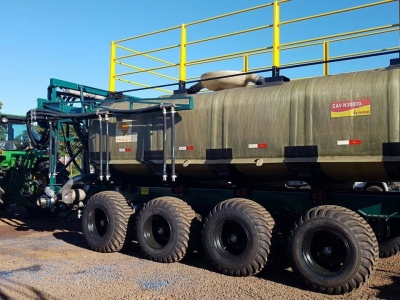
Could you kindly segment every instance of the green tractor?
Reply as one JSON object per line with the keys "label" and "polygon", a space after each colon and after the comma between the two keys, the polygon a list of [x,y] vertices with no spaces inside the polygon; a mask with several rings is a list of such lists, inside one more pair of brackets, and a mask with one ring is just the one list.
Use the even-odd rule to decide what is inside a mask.
{"label": "green tractor", "polygon": [[[27,211],[32,214],[37,214],[40,208],[36,204],[37,195],[43,194],[45,187],[48,183],[49,165],[49,156],[46,150],[39,150],[32,147],[27,133],[26,122],[26,118],[21,116],[9,115],[1,114],[0,119],[0,211],[12,204],[26,207]],[[66,171],[61,172],[67,179],[68,175]]]}

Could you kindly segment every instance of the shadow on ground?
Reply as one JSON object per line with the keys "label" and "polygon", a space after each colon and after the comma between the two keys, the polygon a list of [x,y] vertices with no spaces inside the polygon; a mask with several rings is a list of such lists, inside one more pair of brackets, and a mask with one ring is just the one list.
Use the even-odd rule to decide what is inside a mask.
{"label": "shadow on ground", "polygon": [[[400,275],[396,274],[395,274],[391,272],[392,275],[388,277],[392,280],[390,284],[374,287],[374,289],[378,291],[377,298],[382,299],[392,300],[396,300],[399,299],[400,291]],[[378,271],[385,272],[384,270],[380,270]]]}
{"label": "shadow on ground", "polygon": [[[269,262],[261,272],[255,276],[262,279],[288,286],[305,291],[309,291],[307,286],[298,275],[293,272],[288,266],[286,255],[286,251],[283,249],[284,254],[280,256],[272,262]],[[183,260],[178,263],[212,272],[217,272],[212,262],[207,257],[204,251],[201,249],[197,251],[192,251],[188,253]],[[147,259],[140,249],[138,243],[132,242],[120,252],[126,255],[142,259]]]}
{"label": "shadow on ground", "polygon": [[16,208],[11,210],[2,211],[0,217],[0,223],[6,224],[12,228],[17,231],[28,231],[30,230],[42,232],[52,232],[56,230],[79,231],[81,230],[81,221],[77,217],[76,213],[68,217],[60,214],[48,216],[33,216],[28,213],[25,208],[21,207]]}
{"label": "shadow on ground", "polygon": [[15,281],[9,279],[4,276],[0,277],[0,299],[4,300],[19,299],[30,299],[53,300],[59,299],[48,294],[44,293],[32,286],[27,285],[19,283]]}

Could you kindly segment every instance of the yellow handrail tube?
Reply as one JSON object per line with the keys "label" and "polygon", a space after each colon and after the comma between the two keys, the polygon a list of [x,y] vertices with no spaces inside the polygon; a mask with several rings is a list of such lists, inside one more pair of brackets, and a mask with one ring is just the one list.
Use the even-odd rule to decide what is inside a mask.
{"label": "yellow handrail tube", "polygon": [[280,66],[280,14],[280,6],[279,8],[280,3],[276,0],[274,0],[273,13],[273,60],[272,64],[274,68],[275,67],[279,68]]}
{"label": "yellow handrail tube", "polygon": [[[330,43],[343,41],[353,39],[371,36],[381,34],[388,33],[400,30],[396,28],[392,28],[390,29],[386,29],[378,31],[368,32],[364,34],[358,34],[355,36],[351,36],[353,35],[338,38],[334,38],[330,39],[329,40]],[[301,44],[299,44],[291,46],[286,45],[281,45],[280,50],[282,51],[300,48],[308,47],[318,45],[320,45],[324,42],[318,41],[314,42],[307,43]]]}
{"label": "yellow handrail tube", "polygon": [[[117,62],[115,63],[129,68],[136,69],[140,71],[144,71],[146,69],[140,68],[140,67],[128,64],[119,61],[115,61]],[[161,73],[150,71],[147,72],[150,74],[151,74],[165,78],[176,81],[179,79],[166,75],[165,75]]]}
{"label": "yellow handrail tube", "polygon": [[192,41],[187,43],[187,45],[191,45],[195,44],[209,41],[219,39],[237,35],[251,32],[269,28],[273,27],[273,25],[272,24],[268,24],[270,25],[261,26],[248,29],[244,30],[242,30],[226,34],[215,36],[198,40]]}
{"label": "yellow handrail tube", "polygon": [[143,34],[136,36],[119,40],[116,41],[116,43],[120,43],[135,39],[146,37],[148,36],[157,34],[178,29],[181,27],[179,26],[176,26],[172,27],[156,31],[154,31],[149,33]]}
{"label": "yellow handrail tube", "polygon": [[[158,66],[160,67],[156,67],[145,69],[141,69],[143,70],[130,72],[116,74],[115,76],[119,76],[117,77],[131,75],[141,73],[149,73],[151,71],[157,70],[164,69],[172,67],[173,66]],[[176,66],[180,65],[178,64],[174,65]]]}
{"label": "yellow handrail tube", "polygon": [[172,63],[158,58],[150,55],[144,54],[143,54],[140,52],[133,49],[128,48],[123,46],[117,45],[115,46],[118,48],[120,48],[127,51],[137,54],[141,55],[150,59],[154,60],[167,64],[172,65],[176,65]]}
{"label": "yellow handrail tube", "polygon": [[323,75],[325,76],[329,75],[329,63],[326,62],[329,60],[329,43],[328,41],[324,41],[323,44],[323,59],[325,63],[323,65]]}
{"label": "yellow handrail tube", "polygon": [[116,50],[116,44],[113,40],[113,42],[111,42],[111,47],[110,64],[109,83],[109,91],[115,92],[115,80],[116,66],[115,62]]}
{"label": "yellow handrail tube", "polygon": [[[120,78],[117,77],[116,80],[120,80],[119,81],[128,83],[139,86],[144,87],[150,87],[152,86],[148,85],[132,81]],[[153,88],[156,90],[168,93],[171,93],[171,91],[165,89],[159,88]]]}
{"label": "yellow handrail tube", "polygon": [[251,50],[245,51],[236,52],[224,55],[215,56],[206,58],[189,61],[187,61],[186,66],[190,66],[205,63],[209,63],[209,62],[226,60],[241,57],[245,54],[252,55],[254,55],[262,53],[266,53],[271,51],[271,47],[267,47],[269,48],[259,48]]}
{"label": "yellow handrail tube", "polygon": [[342,37],[352,35],[357,35],[357,36],[353,36],[354,38],[356,37],[363,33],[370,32],[387,29],[390,28],[397,27],[400,25],[398,24],[390,24],[392,25],[387,25],[376,27],[365,29],[358,30],[337,34],[328,35],[320,37],[303,40],[282,44],[281,47],[282,48],[289,46],[308,43],[309,42],[320,41],[334,38],[338,37]]}
{"label": "yellow handrail tube", "polygon": [[178,45],[173,45],[160,48],[150,50],[142,52],[140,52],[133,54],[117,57],[116,59],[120,60],[123,59],[138,56],[151,53],[158,52],[175,48],[177,48],[179,47],[179,43]]}
{"label": "yellow handrail tube", "polygon": [[243,56],[243,72],[248,72],[249,68],[249,56],[250,55],[246,54],[244,55]]}
{"label": "yellow handrail tube", "polygon": [[369,7],[388,3],[397,1],[399,0],[382,0],[384,1],[380,1],[363,5],[357,6],[352,7],[344,9],[332,11],[326,13],[318,14],[306,17],[294,19],[286,21],[281,22],[281,25],[286,25],[292,23],[299,22],[303,21],[327,16],[341,13],[356,10],[365,8]]}
{"label": "yellow handrail tube", "polygon": [[180,50],[180,54],[179,73],[179,77],[180,81],[185,82],[186,80],[186,55],[187,39],[187,35],[186,26],[187,25],[183,24],[181,26],[181,31]]}
{"label": "yellow handrail tube", "polygon": [[[188,23],[187,26],[191,26],[211,21],[218,19],[235,15],[251,11],[274,5],[272,4],[274,3],[268,3],[266,4],[265,4],[240,10],[233,12],[220,15],[213,17],[192,22]],[[291,0],[283,0],[285,1],[280,1],[283,2],[287,2]]]}

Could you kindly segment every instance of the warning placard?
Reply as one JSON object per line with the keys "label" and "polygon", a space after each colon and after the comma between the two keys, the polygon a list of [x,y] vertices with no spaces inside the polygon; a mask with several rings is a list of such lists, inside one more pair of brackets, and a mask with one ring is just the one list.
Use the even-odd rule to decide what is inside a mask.
{"label": "warning placard", "polygon": [[[117,121],[116,128],[116,142],[132,142],[132,134],[131,130],[132,122],[130,121],[124,120],[122,121]],[[136,135],[136,139],[137,141],[137,137]]]}
{"label": "warning placard", "polygon": [[346,117],[366,116],[371,114],[370,103],[370,99],[364,99],[360,100],[352,100],[346,101],[332,102],[330,105],[331,114],[331,118]]}

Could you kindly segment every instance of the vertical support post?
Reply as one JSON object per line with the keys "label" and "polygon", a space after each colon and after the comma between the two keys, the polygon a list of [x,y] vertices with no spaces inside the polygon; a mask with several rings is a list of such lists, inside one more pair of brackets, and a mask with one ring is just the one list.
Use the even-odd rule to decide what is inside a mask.
{"label": "vertical support post", "polygon": [[177,174],[176,176],[175,161],[175,114],[176,112],[174,107],[172,105],[171,110],[171,171],[172,169],[171,180],[174,182],[176,180]]}
{"label": "vertical support post", "polygon": [[163,116],[163,173],[162,177],[163,181],[167,181],[167,112],[165,107],[161,104]]}
{"label": "vertical support post", "polygon": [[110,179],[109,163],[110,159],[109,158],[109,119],[108,114],[105,114],[105,118],[104,116],[106,131],[105,136],[106,140],[105,144],[106,152],[106,173],[105,175],[106,181],[109,181]]}
{"label": "vertical support post", "polygon": [[99,178],[101,182],[103,179],[103,132],[102,123],[102,119],[101,115],[98,116],[99,126],[99,155],[100,153],[99,162]]}
{"label": "vertical support post", "polygon": [[324,62],[323,67],[323,75],[325,76],[329,75],[329,63],[327,62],[329,59],[329,43],[328,41],[324,41],[323,44],[323,58]]}
{"label": "vertical support post", "polygon": [[187,57],[186,53],[187,33],[185,24],[181,24],[181,29],[180,50],[180,54],[179,75],[179,90],[183,90],[185,89],[186,77],[186,61]]}
{"label": "vertical support post", "polygon": [[249,68],[249,58],[248,54],[245,54],[243,57],[243,72],[248,72]]}
{"label": "vertical support post", "polygon": [[58,148],[59,130],[58,132],[59,123],[57,122],[55,122],[54,127],[54,147],[53,152],[54,158],[54,165],[52,166],[53,170],[52,169],[53,174],[53,178],[57,179],[56,178],[57,172],[58,152]]}
{"label": "vertical support post", "polygon": [[116,44],[113,40],[111,43],[110,63],[109,84],[109,91],[114,92],[115,90],[115,82],[116,66],[115,62],[116,56]]}
{"label": "vertical support post", "polygon": [[274,77],[279,76],[280,60],[280,8],[280,4],[278,0],[274,0],[273,9],[273,51],[272,72],[272,77]]}
{"label": "vertical support post", "polygon": [[49,121],[49,132],[50,136],[49,143],[49,172],[48,177],[49,175],[49,181],[50,185],[51,185],[55,184],[55,180],[53,176],[53,165],[55,161],[55,159],[53,155],[53,145],[54,139],[53,141],[54,136],[53,129],[53,125],[52,121]]}
{"label": "vertical support post", "polygon": [[[89,154],[87,146],[85,146],[82,153],[82,163],[83,171],[84,173],[88,173],[90,172],[89,159]],[[79,84],[80,93],[80,97],[81,103],[84,103],[84,95],[83,86]],[[82,120],[82,121],[83,129],[82,127],[83,132],[88,129],[89,121],[87,118],[86,120]],[[82,105],[81,111],[83,114],[86,110],[86,106]],[[84,144],[87,145],[87,139],[85,138],[81,138],[82,143],[86,143]],[[73,125],[76,132],[77,132],[77,130],[76,125]]]}

